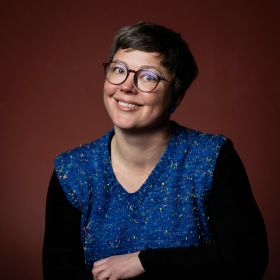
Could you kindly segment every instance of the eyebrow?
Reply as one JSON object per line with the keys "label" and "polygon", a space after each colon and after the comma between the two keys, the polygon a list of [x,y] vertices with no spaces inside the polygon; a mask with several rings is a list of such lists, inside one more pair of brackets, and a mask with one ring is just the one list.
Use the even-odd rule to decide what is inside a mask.
{"label": "eyebrow", "polygon": [[[163,75],[156,67],[149,65],[144,65],[142,66],[137,70],[134,71],[143,70],[156,70],[154,71],[158,72],[158,74]],[[114,60],[111,62],[119,63],[124,65],[128,68],[130,69],[129,67],[127,64],[127,63],[124,62],[119,60]],[[131,69],[131,70],[135,70],[133,69]]]}

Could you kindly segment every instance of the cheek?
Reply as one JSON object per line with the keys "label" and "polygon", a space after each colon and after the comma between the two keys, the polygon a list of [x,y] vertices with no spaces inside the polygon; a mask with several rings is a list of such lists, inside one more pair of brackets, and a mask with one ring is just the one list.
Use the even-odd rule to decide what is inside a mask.
{"label": "cheek", "polygon": [[171,96],[169,91],[165,91],[165,93],[159,97],[157,101],[155,102],[161,110],[164,110],[170,107],[171,101]]}
{"label": "cheek", "polygon": [[111,84],[106,81],[105,80],[103,89],[104,97],[109,96],[109,97],[113,95],[114,95],[114,94],[116,90],[116,86]]}
{"label": "cheek", "polygon": [[105,88],[104,90],[103,99],[103,103],[107,112],[109,115],[110,116],[111,116],[110,111],[111,113],[110,98],[107,96],[109,95],[105,92]]}

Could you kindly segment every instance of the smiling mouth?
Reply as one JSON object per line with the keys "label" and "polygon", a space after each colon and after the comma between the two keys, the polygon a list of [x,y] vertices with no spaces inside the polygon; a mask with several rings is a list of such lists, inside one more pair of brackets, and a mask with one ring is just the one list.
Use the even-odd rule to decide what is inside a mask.
{"label": "smiling mouth", "polygon": [[117,100],[118,104],[122,106],[122,107],[133,108],[138,108],[144,106],[142,105],[131,103],[129,103],[118,100],[118,102]]}

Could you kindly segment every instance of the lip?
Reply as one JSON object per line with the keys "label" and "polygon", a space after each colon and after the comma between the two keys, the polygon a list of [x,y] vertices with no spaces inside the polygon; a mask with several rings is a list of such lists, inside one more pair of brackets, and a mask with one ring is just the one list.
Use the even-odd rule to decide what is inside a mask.
{"label": "lip", "polygon": [[134,111],[140,109],[143,105],[132,101],[130,100],[126,100],[122,99],[114,98],[118,106],[121,110],[128,111]]}

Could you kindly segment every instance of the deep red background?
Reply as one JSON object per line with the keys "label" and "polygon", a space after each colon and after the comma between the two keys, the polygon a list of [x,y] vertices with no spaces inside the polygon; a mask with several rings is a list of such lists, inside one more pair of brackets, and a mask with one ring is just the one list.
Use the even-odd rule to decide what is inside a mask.
{"label": "deep red background", "polygon": [[113,34],[120,27],[142,19],[166,25],[181,33],[188,41],[200,67],[200,74],[174,117],[181,124],[205,131],[223,133],[232,139],[247,169],[254,194],[265,220],[268,232],[270,248],[270,261],[265,279],[279,279],[280,272],[279,259],[280,255],[279,202],[279,57],[279,1],[236,0],[222,1],[213,1],[190,0],[165,2],[160,0],[123,1],[23,1],[1,1],[0,13],[1,35],[0,56],[1,70],[0,101],[1,143],[0,149],[1,167],[1,191],[0,195],[1,231],[0,279],[41,279],[41,251],[44,226],[44,213],[46,193],[55,155],[60,152],[100,136],[112,126],[102,105],[102,92],[103,76],[101,63],[106,60]]}

